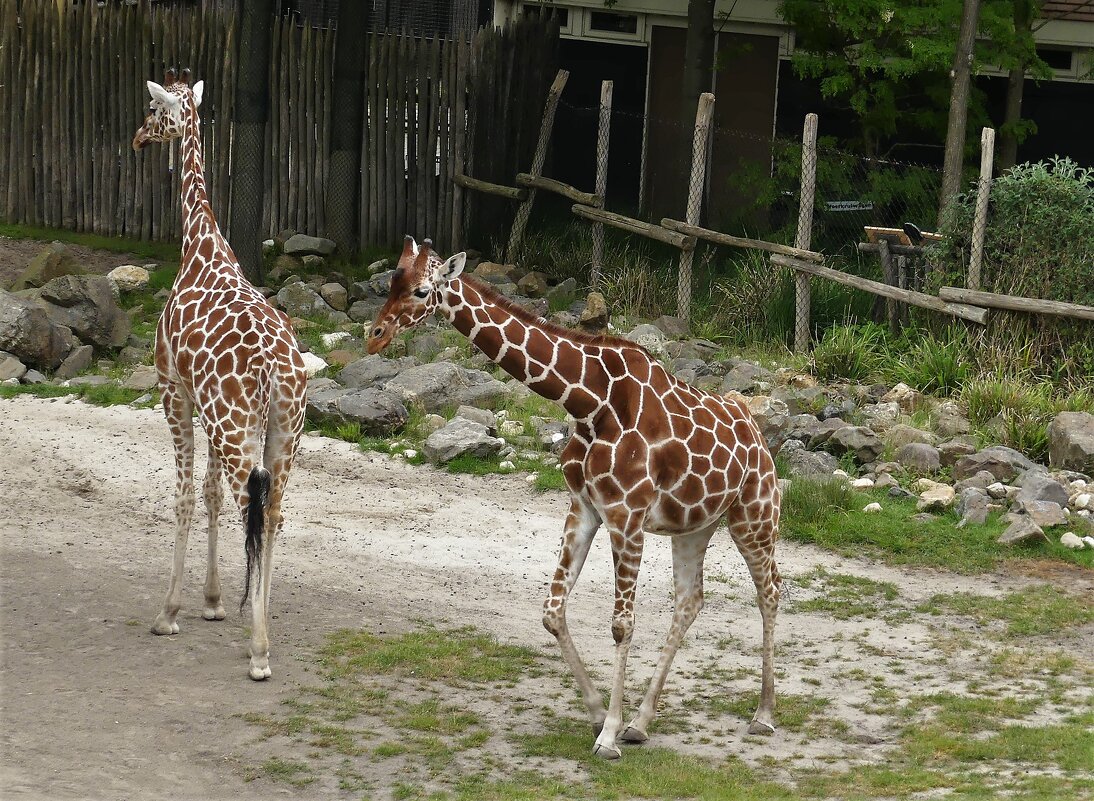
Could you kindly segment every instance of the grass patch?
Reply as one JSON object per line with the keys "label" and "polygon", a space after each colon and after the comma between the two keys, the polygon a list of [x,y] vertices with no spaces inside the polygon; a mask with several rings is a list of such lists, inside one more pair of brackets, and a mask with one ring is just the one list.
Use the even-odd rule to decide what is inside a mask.
{"label": "grass patch", "polygon": [[273,781],[284,782],[296,787],[303,787],[316,780],[309,765],[299,761],[276,758],[271,758],[262,763],[262,775]]}
{"label": "grass patch", "polygon": [[895,584],[875,581],[864,577],[829,573],[822,568],[817,568],[814,572],[796,580],[802,587],[811,587],[818,582],[822,584],[819,597],[795,603],[795,610],[799,612],[819,612],[843,621],[854,617],[874,617],[885,608],[885,603],[897,600],[899,593]]}
{"label": "grass patch", "polygon": [[[779,693],[776,698],[776,723],[779,728],[794,732],[803,731],[811,718],[829,706],[830,699],[822,696]],[[718,715],[730,715],[746,721],[751,719],[759,703],[759,691],[750,691],[739,696],[733,700],[722,698],[714,698],[706,706],[712,717]]]}
{"label": "grass patch", "polygon": [[971,617],[982,627],[1002,623],[1005,637],[1018,637],[1049,634],[1084,625],[1094,620],[1094,602],[1089,598],[1064,593],[1048,583],[1025,589],[997,598],[967,593],[941,594],[932,596],[929,601],[919,607],[917,611],[938,614],[949,612]]}
{"label": "grass patch", "polygon": [[54,398],[71,395],[82,398],[85,402],[99,406],[107,406],[132,404],[136,399],[146,394],[151,394],[151,399],[141,407],[149,407],[158,403],[158,391],[154,389],[147,393],[137,390],[126,389],[114,384],[105,384],[97,386],[80,385],[66,387],[44,383],[42,384],[12,385],[0,386],[0,399],[8,399],[23,395],[44,398]]}
{"label": "grass patch", "polygon": [[558,467],[552,466],[543,466],[537,469],[536,476],[533,486],[538,492],[555,491],[569,491],[562,471]]}
{"label": "grass patch", "polygon": [[181,250],[181,243],[144,241],[136,239],[75,232],[63,229],[14,224],[0,223],[0,236],[16,239],[32,239],[46,242],[59,241],[64,243],[80,245],[94,249],[120,253],[129,253],[149,260],[178,262]]}

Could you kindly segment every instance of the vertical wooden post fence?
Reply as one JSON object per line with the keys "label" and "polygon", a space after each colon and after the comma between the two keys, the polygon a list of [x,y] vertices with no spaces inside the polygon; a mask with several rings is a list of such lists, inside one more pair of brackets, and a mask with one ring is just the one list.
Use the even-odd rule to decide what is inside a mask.
{"label": "vertical wooden post fence", "polygon": [[[814,112],[806,115],[803,134],[801,189],[800,193],[799,212],[795,248],[810,250],[816,175],[816,142],[818,118]],[[810,276],[806,273],[799,271],[795,273],[795,337],[794,342],[795,352],[802,353],[809,349],[811,336],[810,331],[810,305],[811,297]]]}
{"label": "vertical wooden post fence", "polygon": [[[606,194],[610,128],[613,86],[613,81],[605,80],[602,84],[598,125],[596,179],[594,192],[601,200],[602,207],[606,205]],[[592,237],[592,260],[590,281],[593,288],[598,288],[600,282],[603,259],[604,235],[603,223],[598,222],[593,224]]]}
{"label": "vertical wooden post fence", "polygon": [[[550,88],[546,103],[530,174],[535,177],[541,177],[558,101],[569,77],[568,70],[559,70]],[[530,216],[536,193],[535,187],[529,187],[527,199],[521,203],[518,209],[506,251],[506,258],[512,262],[518,249]]]}
{"label": "vertical wooden post fence", "polygon": [[970,259],[967,280],[967,289],[978,290],[980,286],[980,280],[984,241],[986,233],[988,204],[992,179],[995,130],[986,126],[982,131],[981,144],[981,161],[973,226]]}
{"label": "vertical wooden post fence", "polygon": [[[715,98],[712,93],[704,93],[700,95],[697,109],[693,143],[692,165],[689,183],[689,191],[686,212],[686,224],[693,226],[699,225],[705,180],[710,126]],[[692,287],[692,265],[694,254],[693,248],[681,251],[678,280],[678,315],[689,327]]]}

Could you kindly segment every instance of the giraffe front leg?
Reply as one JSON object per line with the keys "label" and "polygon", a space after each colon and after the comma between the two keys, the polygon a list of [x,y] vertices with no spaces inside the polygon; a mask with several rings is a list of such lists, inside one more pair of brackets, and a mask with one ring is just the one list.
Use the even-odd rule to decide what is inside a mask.
{"label": "giraffe front leg", "polygon": [[157,616],[151,628],[152,633],[159,635],[178,634],[179,628],[176,618],[181,606],[182,583],[187,542],[194,508],[193,482],[193,434],[192,403],[177,385],[166,384],[163,389],[163,406],[172,435],[176,467],[175,513],[176,519],[176,530],[172,568],[169,586],[162,610]]}
{"label": "giraffe front leg", "polygon": [[543,626],[555,636],[563,655],[573,674],[589,712],[594,731],[600,734],[606,714],[602,698],[595,688],[569,633],[566,617],[566,603],[569,595],[580,574],[592,542],[600,524],[600,520],[594,511],[575,497],[571,502],[571,507],[566,520],[558,564],[551,584],[550,593],[544,604]]}
{"label": "giraffe front leg", "polygon": [[615,643],[614,676],[609,704],[603,728],[594,743],[593,753],[606,759],[617,759],[622,755],[617,741],[623,725],[622,719],[626,668],[634,627],[635,613],[634,608],[638,573],[641,560],[644,534],[642,527],[645,516],[644,512],[624,512],[620,516],[625,518],[625,522],[613,520],[610,516],[606,521],[610,531],[615,573],[616,594],[611,629]]}
{"label": "giraffe front leg", "polygon": [[203,498],[208,512],[208,552],[207,573],[204,589],[204,599],[203,618],[208,621],[223,620],[226,616],[222,601],[221,584],[219,579],[217,549],[219,525],[219,518],[223,497],[220,462],[213,448],[210,448],[207,470],[203,486]]}
{"label": "giraffe front leg", "polygon": [[624,742],[641,743],[648,739],[648,728],[655,716],[659,697],[662,691],[674,658],[684,637],[703,606],[703,567],[706,550],[716,527],[712,526],[704,530],[674,537],[672,543],[674,590],[675,601],[673,618],[666,641],[648,689],[637,714],[622,733],[621,738]]}

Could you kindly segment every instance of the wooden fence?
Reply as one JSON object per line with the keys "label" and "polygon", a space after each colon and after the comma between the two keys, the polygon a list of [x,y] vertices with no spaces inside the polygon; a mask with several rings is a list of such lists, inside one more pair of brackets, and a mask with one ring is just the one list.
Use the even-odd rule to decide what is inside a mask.
{"label": "wooden fence", "polygon": [[[235,5],[212,0],[196,5],[57,4],[49,0],[27,0],[17,16],[13,3],[0,2],[0,218],[9,222],[158,240],[180,239],[179,173],[170,169],[178,154],[156,145],[136,154],[129,145],[148,105],[145,80],[161,80],[167,66],[191,67],[193,79],[206,81],[201,113],[207,181],[211,200],[223,230],[231,238],[229,161],[238,43]],[[484,28],[471,41],[426,39],[406,34],[372,33],[366,40],[365,122],[361,148],[359,240],[363,246],[395,246],[405,233],[431,237],[441,248],[463,245],[464,196],[450,178],[473,159],[511,176],[532,157],[534,131],[557,59],[557,32],[538,22],[523,21],[502,32]],[[263,227],[269,236],[287,228],[317,236],[324,233],[324,196],[330,177],[330,117],[333,104],[333,67],[336,31],[303,25],[288,16],[275,21],[271,45]]]}

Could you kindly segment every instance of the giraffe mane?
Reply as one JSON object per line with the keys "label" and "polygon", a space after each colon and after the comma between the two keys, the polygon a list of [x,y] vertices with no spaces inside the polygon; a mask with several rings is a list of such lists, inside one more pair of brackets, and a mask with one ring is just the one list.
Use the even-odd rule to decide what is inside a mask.
{"label": "giraffe mane", "polygon": [[572,342],[605,347],[624,347],[639,350],[649,358],[653,358],[646,349],[634,341],[621,337],[586,332],[567,327],[547,320],[503,295],[486,282],[471,275],[461,275],[457,280],[465,282],[477,291],[492,304],[504,310],[523,323],[537,327],[547,333],[567,339]]}

